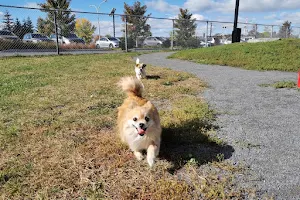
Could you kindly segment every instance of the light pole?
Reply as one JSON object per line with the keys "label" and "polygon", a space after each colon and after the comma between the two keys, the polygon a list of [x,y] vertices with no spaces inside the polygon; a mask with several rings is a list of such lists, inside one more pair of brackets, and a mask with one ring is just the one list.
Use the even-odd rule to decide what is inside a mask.
{"label": "light pole", "polygon": [[99,5],[99,6],[93,5],[88,5],[91,7],[95,7],[96,11],[98,14],[98,40],[100,40],[100,23],[99,12],[101,3],[102,4],[108,1],[109,0],[103,0]]}
{"label": "light pole", "polygon": [[239,5],[239,1],[241,0],[236,0],[235,10],[234,21],[234,25],[232,35],[232,43],[236,42],[240,42],[241,29],[239,28],[237,28],[238,19]]}

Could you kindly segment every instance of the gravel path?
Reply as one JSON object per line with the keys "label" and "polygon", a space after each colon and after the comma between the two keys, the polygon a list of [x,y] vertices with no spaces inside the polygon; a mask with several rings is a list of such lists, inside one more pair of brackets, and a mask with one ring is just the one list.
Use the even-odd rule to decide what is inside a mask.
{"label": "gravel path", "polygon": [[208,83],[210,87],[203,93],[204,97],[209,104],[220,113],[217,122],[220,127],[218,134],[222,138],[236,150],[231,158],[233,161],[246,164],[253,172],[250,178],[251,182],[258,186],[262,191],[266,191],[270,195],[274,195],[275,199],[300,199],[300,92],[296,89],[276,89],[272,87],[262,87],[258,84],[269,84],[276,81],[291,80],[297,81],[297,73],[271,71],[265,72],[245,70],[226,66],[215,66],[196,64],[191,62],[165,58],[172,53],[155,53],[151,54],[145,54],[139,57],[142,62],[149,64],[192,73]]}

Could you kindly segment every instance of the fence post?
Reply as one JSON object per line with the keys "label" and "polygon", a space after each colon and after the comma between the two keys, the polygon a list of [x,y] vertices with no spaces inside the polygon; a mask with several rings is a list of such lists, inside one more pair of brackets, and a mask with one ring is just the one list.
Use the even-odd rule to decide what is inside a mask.
{"label": "fence post", "polygon": [[255,24],[255,38],[257,38],[257,30],[258,26],[259,25]]}
{"label": "fence post", "polygon": [[115,14],[113,12],[113,31],[114,37],[116,37],[115,34]]}
{"label": "fence post", "polygon": [[271,27],[271,38],[273,38],[273,24]]}
{"label": "fence post", "polygon": [[56,42],[56,50],[58,56],[60,53],[59,44],[58,40],[59,38],[58,34],[57,19],[57,11],[55,11],[54,14],[54,22],[55,28]]}
{"label": "fence post", "polygon": [[125,15],[125,51],[128,52],[128,44],[127,46],[128,41],[127,38],[128,40],[127,35],[127,15]]}
{"label": "fence post", "polygon": [[205,42],[205,46],[208,47],[208,23],[209,23],[207,20],[206,29]]}
{"label": "fence post", "polygon": [[171,44],[171,50],[173,50],[174,46],[174,19],[172,19],[172,31]]}

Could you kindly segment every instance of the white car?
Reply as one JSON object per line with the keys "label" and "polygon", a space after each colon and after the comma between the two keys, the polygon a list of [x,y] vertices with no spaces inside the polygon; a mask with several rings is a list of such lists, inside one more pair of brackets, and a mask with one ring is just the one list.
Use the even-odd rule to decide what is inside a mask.
{"label": "white car", "polygon": [[118,48],[119,46],[119,40],[117,38],[111,37],[107,38],[109,37],[103,37],[101,38],[99,39],[101,40],[96,41],[96,47],[97,49],[104,48],[110,48],[110,49],[114,48]]}

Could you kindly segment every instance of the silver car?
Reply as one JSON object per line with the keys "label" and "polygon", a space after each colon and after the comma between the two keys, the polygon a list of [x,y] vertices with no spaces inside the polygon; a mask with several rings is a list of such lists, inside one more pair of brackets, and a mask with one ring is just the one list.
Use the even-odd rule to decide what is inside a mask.
{"label": "silver car", "polygon": [[10,31],[6,30],[0,30],[0,39],[13,41],[20,40],[20,38]]}
{"label": "silver car", "polygon": [[143,45],[146,46],[160,46],[164,43],[163,42],[159,37],[148,37],[144,40]]}
{"label": "silver car", "polygon": [[114,48],[118,48],[119,46],[119,40],[117,38],[111,37],[103,37],[101,38],[99,39],[101,40],[96,41],[96,47],[97,49],[102,48],[110,48],[110,49]]}
{"label": "silver car", "polygon": [[40,42],[52,42],[54,41],[45,36],[41,34],[37,33],[28,33],[24,35],[23,40],[25,42],[39,43]]}

